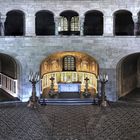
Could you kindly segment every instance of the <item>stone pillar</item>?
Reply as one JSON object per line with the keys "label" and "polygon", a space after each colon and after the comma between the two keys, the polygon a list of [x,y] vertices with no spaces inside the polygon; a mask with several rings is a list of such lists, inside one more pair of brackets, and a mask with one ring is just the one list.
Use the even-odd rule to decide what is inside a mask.
{"label": "stone pillar", "polygon": [[32,14],[26,14],[25,21],[25,36],[35,36],[35,17],[34,13]]}
{"label": "stone pillar", "polygon": [[136,36],[137,35],[138,27],[138,16],[134,16],[132,17],[134,24],[134,35]]}
{"label": "stone pillar", "polygon": [[137,88],[140,88],[140,58],[139,56],[137,63]]}
{"label": "stone pillar", "polygon": [[81,16],[83,17],[80,17],[80,35],[84,35],[84,26],[85,16]]}
{"label": "stone pillar", "polygon": [[60,17],[54,17],[55,27],[55,35],[59,35],[59,27]]}
{"label": "stone pillar", "polygon": [[113,16],[104,16],[103,23],[103,29],[104,27],[103,31],[103,35],[106,36],[113,36]]}
{"label": "stone pillar", "polygon": [[5,34],[5,27],[6,15],[2,15],[1,17],[0,24],[0,28],[1,36],[4,36]]}

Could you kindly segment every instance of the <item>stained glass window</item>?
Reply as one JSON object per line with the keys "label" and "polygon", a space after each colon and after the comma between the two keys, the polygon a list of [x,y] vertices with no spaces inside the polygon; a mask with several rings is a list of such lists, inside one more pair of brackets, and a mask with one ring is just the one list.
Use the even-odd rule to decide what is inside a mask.
{"label": "stained glass window", "polygon": [[75,57],[71,56],[65,56],[63,59],[63,70],[66,71],[75,71],[76,70],[76,66]]}

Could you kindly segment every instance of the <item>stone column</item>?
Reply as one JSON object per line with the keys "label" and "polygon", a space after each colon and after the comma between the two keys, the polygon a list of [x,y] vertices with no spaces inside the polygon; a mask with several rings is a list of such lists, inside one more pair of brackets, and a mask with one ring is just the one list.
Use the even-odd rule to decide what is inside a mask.
{"label": "stone column", "polygon": [[103,35],[106,36],[113,36],[113,16],[109,15],[111,16],[106,16],[105,14],[103,21],[103,29],[104,27],[103,31]]}
{"label": "stone column", "polygon": [[80,34],[81,36],[84,35],[84,26],[85,16],[81,16],[80,19]]}
{"label": "stone column", "polygon": [[25,21],[25,36],[35,36],[35,17],[34,13],[32,14],[26,14]]}
{"label": "stone column", "polygon": [[138,27],[138,16],[134,16],[132,17],[134,24],[134,35],[136,36],[137,35]]}
{"label": "stone column", "polygon": [[60,17],[54,17],[55,27],[55,35],[59,35],[59,27]]}
{"label": "stone column", "polygon": [[1,36],[4,36],[5,34],[5,27],[6,15],[2,15],[0,21],[0,28]]}
{"label": "stone column", "polygon": [[137,88],[140,88],[140,58],[139,56],[137,63]]}

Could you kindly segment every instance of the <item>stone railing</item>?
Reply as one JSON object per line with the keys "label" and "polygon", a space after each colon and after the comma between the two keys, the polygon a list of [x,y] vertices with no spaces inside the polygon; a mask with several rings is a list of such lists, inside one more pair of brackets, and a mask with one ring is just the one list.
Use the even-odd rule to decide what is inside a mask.
{"label": "stone railing", "polygon": [[13,79],[1,73],[0,74],[0,88],[7,92],[11,95],[15,97],[19,96],[16,94],[18,93],[17,82],[18,82],[17,79]]}
{"label": "stone railing", "polygon": [[84,91],[85,85],[85,80],[84,80],[87,76],[89,79],[89,88],[94,88],[97,92],[97,77],[94,73],[82,72],[74,72],[68,71],[70,72],[54,72],[43,75],[43,77],[41,81],[42,86],[42,90],[46,88],[49,88],[51,84],[51,82],[50,78],[53,77],[54,77],[54,86],[55,90],[58,90],[58,83],[74,83],[81,82],[81,91]]}

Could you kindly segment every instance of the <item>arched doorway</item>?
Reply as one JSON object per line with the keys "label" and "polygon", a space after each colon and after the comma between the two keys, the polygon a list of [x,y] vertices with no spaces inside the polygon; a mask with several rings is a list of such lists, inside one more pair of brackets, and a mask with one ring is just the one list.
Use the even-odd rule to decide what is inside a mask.
{"label": "arched doorway", "polygon": [[20,97],[19,92],[19,66],[15,59],[8,55],[0,53],[0,90],[1,92],[0,97],[0,101],[8,101],[19,100]]}
{"label": "arched doorway", "polygon": [[124,96],[137,89],[140,88],[140,53],[134,53],[136,54],[132,54],[125,57],[120,60],[117,66],[117,82],[118,92],[118,96],[119,98]]}
{"label": "arched doorway", "polygon": [[[80,89],[79,87],[77,93],[78,91],[81,95],[83,91],[84,93],[85,87],[85,80],[86,76],[89,80],[88,83],[88,89],[92,96],[94,96],[95,93],[97,93],[97,79],[98,71],[99,69],[98,64],[94,58],[84,53],[76,52],[60,52],[51,55],[44,60],[43,61],[40,68],[41,70],[42,84],[41,82],[42,92],[43,97],[48,97],[48,93],[50,89],[51,83],[50,78],[53,77],[54,77],[54,86],[55,92],[64,92],[61,90],[59,85],[62,83],[64,84],[68,84],[69,83],[73,85],[76,84],[80,85]],[[77,87],[71,87],[73,88],[68,90],[74,92],[76,92],[72,90]]]}

